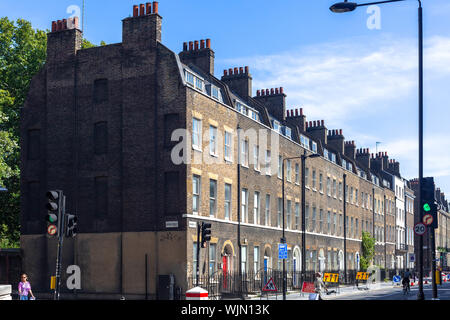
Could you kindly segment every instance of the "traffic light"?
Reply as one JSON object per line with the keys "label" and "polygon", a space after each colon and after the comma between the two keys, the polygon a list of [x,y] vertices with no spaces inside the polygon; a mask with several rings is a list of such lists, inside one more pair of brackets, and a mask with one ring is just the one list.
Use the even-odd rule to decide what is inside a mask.
{"label": "traffic light", "polygon": [[63,199],[62,191],[48,191],[46,195],[48,201],[46,205],[47,210],[48,210],[46,218],[47,226],[47,233],[52,236],[59,235],[59,225],[62,209],[62,197]]}
{"label": "traffic light", "polygon": [[77,234],[77,221],[78,219],[76,215],[68,214],[66,214],[65,225],[65,233],[66,237],[75,237]]}
{"label": "traffic light", "polygon": [[206,242],[211,240],[211,232],[210,227],[211,229],[211,224],[202,222],[201,231],[201,247],[204,248],[206,247]]}
{"label": "traffic light", "polygon": [[433,221],[430,227],[437,228],[437,205],[435,201],[435,186],[433,177],[424,177],[421,183],[421,210],[423,210],[423,215],[431,214],[433,218]]}

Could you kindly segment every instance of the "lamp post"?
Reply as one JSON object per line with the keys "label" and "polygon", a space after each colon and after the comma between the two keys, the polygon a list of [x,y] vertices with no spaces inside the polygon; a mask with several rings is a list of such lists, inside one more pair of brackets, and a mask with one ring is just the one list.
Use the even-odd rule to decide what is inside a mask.
{"label": "lamp post", "polygon": [[[418,103],[419,107],[419,121],[418,125],[419,129],[419,187],[418,203],[421,204],[422,194],[421,186],[423,178],[423,30],[422,7],[421,0],[418,0],[419,5],[418,10],[418,58],[419,80],[418,93],[419,99]],[[370,3],[359,4],[345,0],[344,2],[340,2],[333,5],[329,8],[332,12],[339,13],[349,12],[355,10],[357,7],[380,4],[395,2],[405,1],[407,0],[393,0],[372,2]],[[419,300],[424,300],[423,283],[423,237],[419,235],[419,249],[418,251],[419,255],[418,259],[419,267],[419,288],[417,298]],[[423,211],[421,207],[419,214],[419,221],[423,221]]]}
{"label": "lamp post", "polygon": [[[282,228],[282,234],[281,243],[286,243],[285,232],[285,180],[284,165],[285,161],[295,159],[301,159],[302,173],[302,185],[301,189],[302,197],[302,278],[304,278],[305,268],[305,261],[306,257],[305,250],[305,231],[306,233],[305,226],[305,162],[306,158],[310,158],[321,157],[317,154],[306,155],[306,150],[304,150],[304,154],[300,156],[287,158],[283,158],[282,165]],[[286,300],[286,292],[287,282],[285,264],[285,259],[283,259],[283,300]]]}

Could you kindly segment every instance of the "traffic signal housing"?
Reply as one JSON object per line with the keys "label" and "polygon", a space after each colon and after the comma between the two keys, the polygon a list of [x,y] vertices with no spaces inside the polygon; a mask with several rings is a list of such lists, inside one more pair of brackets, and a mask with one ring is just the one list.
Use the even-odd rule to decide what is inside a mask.
{"label": "traffic signal housing", "polygon": [[52,236],[59,235],[62,210],[62,200],[63,196],[62,191],[56,191],[52,190],[47,192],[46,196],[48,200],[46,207],[48,211],[46,216],[47,228],[47,233]]}
{"label": "traffic signal housing", "polygon": [[201,231],[201,247],[204,248],[206,247],[206,242],[210,241],[211,239],[211,224],[202,222]]}
{"label": "traffic signal housing", "polygon": [[437,205],[435,199],[435,186],[433,177],[424,177],[421,183],[421,209],[423,212],[422,216],[427,214],[431,214],[433,218],[433,221],[430,227],[437,228]]}
{"label": "traffic signal housing", "polygon": [[76,215],[68,214],[66,214],[65,221],[65,233],[66,237],[75,237],[77,234],[78,229],[77,228],[77,221],[78,219]]}

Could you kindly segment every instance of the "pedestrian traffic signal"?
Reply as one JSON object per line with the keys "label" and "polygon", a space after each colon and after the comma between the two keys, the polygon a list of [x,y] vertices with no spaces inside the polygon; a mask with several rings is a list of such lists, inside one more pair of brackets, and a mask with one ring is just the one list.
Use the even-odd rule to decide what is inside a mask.
{"label": "pedestrian traffic signal", "polygon": [[211,239],[211,232],[210,227],[211,229],[211,224],[202,222],[201,231],[201,247],[204,248],[206,247],[206,242],[210,241]]}
{"label": "pedestrian traffic signal", "polygon": [[421,208],[424,214],[431,214],[433,217],[433,221],[430,227],[437,228],[437,205],[435,201],[435,186],[433,177],[424,177],[421,182]]}
{"label": "pedestrian traffic signal", "polygon": [[66,237],[75,237],[77,234],[77,216],[75,215],[70,214],[66,214],[65,225],[65,233]]}
{"label": "pedestrian traffic signal", "polygon": [[60,221],[62,210],[62,200],[63,196],[62,191],[48,191],[46,195],[48,200],[46,207],[48,211],[46,216],[47,228],[47,233],[50,235],[59,235]]}

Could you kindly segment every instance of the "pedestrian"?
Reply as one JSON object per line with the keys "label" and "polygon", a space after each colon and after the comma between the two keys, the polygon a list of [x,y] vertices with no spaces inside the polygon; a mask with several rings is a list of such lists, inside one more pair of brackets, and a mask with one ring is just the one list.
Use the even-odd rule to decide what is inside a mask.
{"label": "pedestrian", "polygon": [[315,280],[314,282],[315,290],[318,295],[318,300],[324,300],[322,295],[324,292],[328,293],[328,290],[324,282],[323,283],[322,274],[319,272],[318,271],[315,275]]}
{"label": "pedestrian", "polygon": [[21,275],[21,281],[20,281],[18,286],[19,300],[28,300],[28,295],[31,294],[31,299],[33,300],[36,298],[35,297],[32,292],[30,283],[28,282],[28,278],[26,274],[25,273]]}

